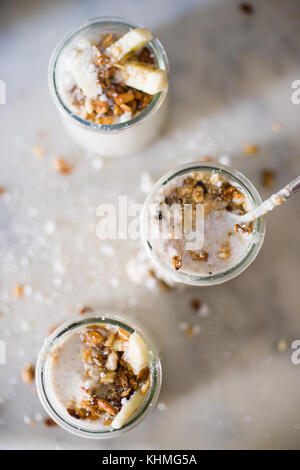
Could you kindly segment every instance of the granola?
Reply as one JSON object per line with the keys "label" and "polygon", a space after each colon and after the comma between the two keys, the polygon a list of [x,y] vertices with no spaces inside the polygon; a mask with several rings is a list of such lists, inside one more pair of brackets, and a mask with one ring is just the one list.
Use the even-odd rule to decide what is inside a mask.
{"label": "granola", "polygon": [[[68,413],[72,418],[111,427],[116,428],[122,427],[125,423],[137,409],[133,404],[142,403],[151,384],[151,371],[147,346],[137,333],[130,333],[123,329],[104,324],[96,324],[81,328],[79,333],[75,333],[57,349],[53,356],[52,371],[52,382],[56,394]],[[66,375],[72,373],[72,386]],[[74,369],[73,374],[69,369],[71,364]],[[69,356],[74,355],[75,359]]]}
{"label": "granola", "polygon": [[[75,53],[70,69],[74,78],[71,88],[67,90],[67,100],[70,104],[71,109],[84,120],[101,125],[110,125],[121,122],[125,122],[134,117],[149,105],[153,99],[154,95],[148,85],[155,80],[155,72],[163,73],[157,66],[154,55],[150,47],[146,45],[137,49],[129,50],[123,57],[117,44],[127,36],[135,31],[148,32],[144,30],[137,29],[123,36],[111,33],[101,34],[92,41],[81,41],[80,48]],[[148,92],[144,92],[145,84]],[[147,36],[149,41],[152,36]],[[153,78],[149,79],[151,73]]]}
{"label": "granola", "polygon": [[[217,171],[191,171],[190,172],[170,180],[153,199],[153,208],[151,214],[151,223],[154,227],[152,233],[161,234],[150,241],[156,255],[163,260],[175,271],[187,274],[197,274],[209,276],[226,270],[237,263],[244,256],[252,242],[253,230],[252,223],[238,225],[234,216],[245,214],[249,209],[250,204],[249,199],[240,187],[227,179]],[[187,242],[194,239],[199,228],[197,224],[197,216],[200,205],[203,210],[203,229],[204,241],[199,249],[188,246]]]}

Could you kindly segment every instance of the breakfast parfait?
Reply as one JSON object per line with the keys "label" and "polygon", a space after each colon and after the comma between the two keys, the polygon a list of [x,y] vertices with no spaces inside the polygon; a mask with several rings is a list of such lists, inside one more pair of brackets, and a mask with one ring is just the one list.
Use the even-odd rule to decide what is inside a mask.
{"label": "breakfast parfait", "polygon": [[154,188],[145,203],[142,215],[142,235],[145,246],[155,264],[174,280],[190,284],[203,285],[220,283],[237,275],[254,259],[262,243],[264,232],[264,222],[260,220],[244,224],[239,222],[238,218],[260,203],[259,195],[249,181],[239,173],[219,165],[199,164],[188,164],[175,170],[161,179]]}
{"label": "breakfast parfait", "polygon": [[96,318],[68,326],[54,333],[54,337],[50,337],[39,357],[38,390],[42,401],[48,412],[50,407],[52,418],[67,429],[74,432],[79,429],[80,434],[88,437],[101,438],[114,436],[117,430],[133,427],[152,407],[159,392],[160,380],[160,364],[154,353],[138,331],[117,321],[112,317]]}
{"label": "breakfast parfait", "polygon": [[142,27],[135,27],[118,19],[103,18],[91,21],[70,34],[55,51],[50,62],[50,85],[53,97],[63,115],[64,123],[76,142],[83,147],[93,152],[106,156],[116,156],[131,153],[141,148],[157,136],[165,120],[166,114],[165,99],[168,87],[168,64],[165,52],[160,42],[154,38],[151,32]]}

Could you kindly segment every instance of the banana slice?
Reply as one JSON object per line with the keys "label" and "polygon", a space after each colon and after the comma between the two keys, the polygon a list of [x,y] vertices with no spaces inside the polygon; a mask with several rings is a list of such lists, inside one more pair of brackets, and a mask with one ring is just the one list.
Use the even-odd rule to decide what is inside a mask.
{"label": "banana slice", "polygon": [[106,49],[105,53],[111,57],[114,61],[119,61],[125,57],[126,55],[139,49],[152,40],[153,37],[151,32],[146,29],[141,28],[137,28],[130,31],[123,36],[109,47]]}
{"label": "banana slice", "polygon": [[121,409],[112,422],[111,425],[114,429],[120,429],[130,418],[134,413],[140,406],[144,400],[144,396],[140,391],[136,391],[130,398],[122,407]]}
{"label": "banana slice", "polygon": [[162,90],[167,87],[167,75],[166,71],[155,68],[155,67],[144,64],[137,62],[132,61],[122,64],[120,68],[122,77],[126,85],[149,94],[154,95]]}
{"label": "banana slice", "polygon": [[101,86],[98,81],[98,77],[96,68],[93,62],[92,47],[90,43],[86,43],[84,48],[76,51],[75,55],[69,65],[69,69],[73,76],[79,88],[81,88],[83,92],[87,98],[96,99],[99,94],[101,94],[102,90]]}
{"label": "banana slice", "polygon": [[136,376],[139,372],[141,370],[149,364],[149,357],[148,350],[147,346],[141,336],[134,332],[130,337],[126,347],[125,356],[127,361],[133,369]]}

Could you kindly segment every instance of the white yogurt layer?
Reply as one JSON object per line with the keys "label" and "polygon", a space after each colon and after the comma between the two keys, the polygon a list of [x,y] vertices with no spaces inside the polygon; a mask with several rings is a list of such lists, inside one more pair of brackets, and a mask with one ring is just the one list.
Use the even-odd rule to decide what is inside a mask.
{"label": "white yogurt layer", "polygon": [[[181,212],[170,220],[166,215],[170,206],[164,202],[172,200],[172,194],[180,188],[184,188],[184,182],[187,178],[195,176],[196,172],[187,173],[173,180],[162,188],[152,202],[158,206],[152,206],[151,230],[149,238],[152,246],[154,257],[159,259],[175,271],[174,260],[178,260],[177,271],[188,275],[211,276],[224,272],[237,265],[247,254],[255,239],[255,232],[251,231],[235,230],[235,226],[238,221],[238,214],[244,214],[253,207],[253,203],[243,189],[231,181],[227,181],[217,173],[202,171],[201,181],[214,192],[214,186],[216,193],[216,200],[203,201],[204,213],[203,223],[198,225],[198,236],[202,226],[204,238],[201,249],[191,248],[189,237],[193,235],[195,240],[196,226],[185,224],[184,230],[181,229],[183,223]],[[235,203],[230,202],[230,212],[228,208],[228,201],[226,202],[219,196],[225,183],[229,183],[239,192],[235,194]],[[181,239],[175,239],[174,233],[181,234]],[[198,240],[202,240],[199,235]]]}

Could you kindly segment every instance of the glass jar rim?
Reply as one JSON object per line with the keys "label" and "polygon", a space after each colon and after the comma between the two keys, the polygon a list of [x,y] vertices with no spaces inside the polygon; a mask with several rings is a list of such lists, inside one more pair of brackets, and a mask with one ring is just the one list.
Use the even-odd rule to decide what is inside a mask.
{"label": "glass jar rim", "polygon": [[265,236],[266,223],[264,218],[257,219],[255,228],[256,232],[256,238],[243,258],[237,263],[225,271],[212,275],[202,276],[176,271],[162,261],[160,257],[155,256],[150,242],[147,238],[145,229],[147,222],[147,207],[161,188],[175,178],[190,172],[203,170],[212,172],[214,171],[225,174],[227,178],[235,181],[246,192],[255,208],[262,203],[261,197],[254,186],[247,177],[237,170],[227,166],[214,162],[203,162],[193,162],[182,165],[172,170],[160,178],[151,190],[144,203],[141,215],[141,235],[142,241],[151,259],[159,269],[162,269],[173,280],[177,282],[182,282],[186,284],[199,286],[214,285],[222,283],[239,275],[253,262],[261,247]]}
{"label": "glass jar rim", "polygon": [[[66,322],[61,325],[50,335],[46,338],[38,356],[36,367],[36,387],[39,398],[44,408],[52,419],[64,429],[78,436],[93,439],[104,439],[117,437],[131,430],[144,420],[154,407],[158,399],[160,392],[162,380],[162,373],[160,360],[156,350],[144,334],[141,328],[126,319],[122,316],[110,313],[105,313],[77,320],[73,320]],[[97,324],[103,323],[117,326],[131,333],[136,332],[143,338],[147,345],[153,356],[152,381],[149,395],[141,406],[122,428],[118,429],[101,431],[94,429],[88,429],[69,421],[61,415],[49,399],[46,388],[45,379],[45,369],[47,361],[50,357],[50,353],[60,340],[71,332],[86,325]]]}
{"label": "glass jar rim", "polygon": [[[62,98],[59,92],[56,77],[56,69],[59,59],[67,46],[71,43],[74,38],[83,31],[95,26],[108,26],[114,24],[129,28],[129,30],[135,28],[144,28],[144,25],[128,22],[125,18],[119,17],[111,17],[97,17],[84,22],[70,30],[59,42],[52,53],[50,58],[48,70],[48,78],[50,93],[54,102],[60,111],[65,115],[73,119],[76,124],[90,131],[96,131],[102,133],[113,133],[133,127],[141,122],[151,113],[157,110],[163,102],[166,97],[169,88],[167,88],[156,94],[149,105],[146,108],[131,119],[122,123],[107,125],[95,123],[83,119],[69,109]],[[154,38],[147,44],[149,44],[162,70],[166,70],[169,75],[169,64],[166,52],[162,44],[159,39]]]}

